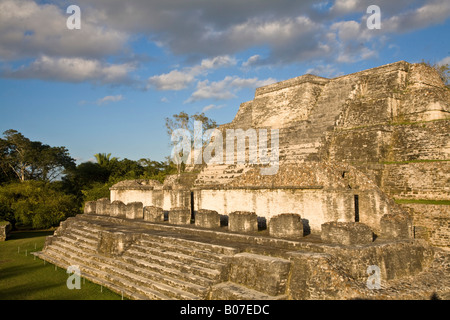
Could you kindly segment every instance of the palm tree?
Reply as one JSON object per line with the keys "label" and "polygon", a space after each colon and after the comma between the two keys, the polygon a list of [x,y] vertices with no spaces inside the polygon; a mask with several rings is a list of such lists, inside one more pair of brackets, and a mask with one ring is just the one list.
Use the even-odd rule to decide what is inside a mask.
{"label": "palm tree", "polygon": [[111,153],[108,154],[104,153],[99,153],[94,155],[96,159],[98,164],[102,167],[106,167],[106,168],[110,167],[111,164],[119,160],[115,157],[111,158]]}

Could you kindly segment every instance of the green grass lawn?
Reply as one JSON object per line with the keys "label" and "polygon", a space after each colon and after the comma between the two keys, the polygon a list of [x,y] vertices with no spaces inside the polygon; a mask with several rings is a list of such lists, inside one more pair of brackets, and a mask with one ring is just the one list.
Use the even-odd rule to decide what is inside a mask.
{"label": "green grass lawn", "polygon": [[75,289],[71,290],[67,288],[66,282],[69,276],[65,269],[57,268],[53,265],[34,257],[30,252],[42,250],[46,235],[50,235],[54,232],[34,231],[27,232],[17,232],[11,233],[7,241],[0,242],[0,300],[121,300],[121,296],[99,285],[95,284],[83,279],[81,281],[81,289]]}

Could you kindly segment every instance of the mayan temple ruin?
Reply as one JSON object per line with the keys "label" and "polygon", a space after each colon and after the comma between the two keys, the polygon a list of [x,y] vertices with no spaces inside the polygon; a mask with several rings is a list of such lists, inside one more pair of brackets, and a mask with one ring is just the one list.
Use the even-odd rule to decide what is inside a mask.
{"label": "mayan temple ruin", "polygon": [[[133,299],[252,299],[256,300],[349,299],[428,299],[434,294],[441,298],[450,299],[450,209],[444,203],[450,201],[450,92],[434,69],[424,65],[402,61],[331,79],[306,75],[258,88],[252,101],[242,103],[233,121],[218,128],[224,134],[231,129],[278,130],[278,164],[276,174],[260,174],[265,165],[244,162],[189,164],[183,174],[170,176],[162,183],[150,180],[123,181],[110,188],[110,198],[86,203],[84,213],[68,219],[48,238],[42,251],[35,253],[39,258],[64,268],[77,264],[85,278]],[[249,157],[253,147],[248,142],[244,153]],[[271,147],[272,136],[267,141]]]}

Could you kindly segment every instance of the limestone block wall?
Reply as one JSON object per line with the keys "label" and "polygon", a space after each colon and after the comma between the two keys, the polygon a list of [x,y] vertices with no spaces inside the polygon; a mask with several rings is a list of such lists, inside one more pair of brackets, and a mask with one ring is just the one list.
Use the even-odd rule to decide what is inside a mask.
{"label": "limestone block wall", "polygon": [[420,160],[441,160],[450,159],[450,146],[448,129],[450,126],[450,120],[439,120],[430,122],[409,124],[389,125],[380,125],[368,127],[355,128],[347,130],[337,130],[328,136],[328,144],[326,147],[330,160],[354,162],[392,162]]}
{"label": "limestone block wall", "polygon": [[[414,204],[403,204],[401,205],[410,212],[413,218],[413,223],[415,227],[415,238],[421,237],[428,241],[431,244],[435,246],[446,247],[450,247],[450,206],[446,205],[415,204]],[[419,233],[419,228],[424,229],[424,232]]]}
{"label": "limestone block wall", "polygon": [[178,190],[156,189],[151,188],[131,189],[127,189],[111,188],[110,192],[111,202],[118,200],[126,204],[133,202],[141,202],[145,208],[145,206],[154,206],[163,208],[164,211],[168,211],[174,207],[190,207],[190,190]]}
{"label": "limestone block wall", "polygon": [[393,164],[385,165],[382,175],[382,182],[381,187],[385,192],[398,199],[418,199],[441,200],[450,200],[450,177],[448,173],[450,172],[450,160],[443,162],[430,162],[402,164]]}
{"label": "limestone block wall", "polygon": [[5,241],[7,238],[12,228],[11,224],[8,222],[4,221],[0,221],[0,241]]}
{"label": "limestone block wall", "polygon": [[342,191],[311,189],[280,188],[276,189],[264,188],[237,188],[233,189],[204,189],[194,190],[194,210],[207,209],[216,211],[221,215],[226,215],[235,211],[246,211],[255,212],[258,217],[265,218],[268,223],[272,217],[284,213],[295,213],[300,215],[306,228],[320,233],[321,224],[330,221],[337,221],[348,222],[355,221],[355,194],[358,194],[358,211],[359,221],[368,225],[376,231],[380,228],[379,222],[383,214],[390,213],[391,208],[385,197],[373,191],[363,191],[359,192],[354,190]]}

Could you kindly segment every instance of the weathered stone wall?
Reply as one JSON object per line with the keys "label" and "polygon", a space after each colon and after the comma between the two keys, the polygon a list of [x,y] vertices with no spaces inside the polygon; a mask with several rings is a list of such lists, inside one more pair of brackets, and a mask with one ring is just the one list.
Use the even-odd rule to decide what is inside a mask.
{"label": "weathered stone wall", "polygon": [[297,214],[288,213],[284,213],[279,215],[274,216],[270,219],[269,228],[269,234],[274,237],[278,237],[296,239],[303,237],[303,225],[302,221],[301,216]]}
{"label": "weathered stone wall", "polygon": [[164,212],[162,208],[154,206],[145,206],[143,209],[143,219],[150,222],[163,222],[164,220]]}
{"label": "weathered stone wall", "polygon": [[187,225],[191,223],[191,213],[190,208],[178,207],[174,208],[171,208],[169,212],[168,218],[168,222],[172,224],[181,225]]}
{"label": "weathered stone wall", "polygon": [[12,228],[11,224],[8,222],[4,221],[0,221],[0,241],[5,241],[7,238]]}
{"label": "weathered stone wall", "polygon": [[234,211],[251,211],[257,213],[258,217],[266,218],[269,223],[272,217],[287,212],[294,212],[301,215],[304,225],[312,231],[320,232],[322,223],[329,221],[342,221],[346,222],[355,221],[355,206],[354,195],[357,194],[359,199],[359,221],[365,223],[377,231],[380,229],[379,221],[384,214],[390,213],[392,209],[385,196],[374,191],[366,191],[356,190],[340,191],[315,189],[275,188],[236,188],[234,189],[210,189],[194,190],[194,210],[205,209],[217,211],[221,215],[226,215]]}
{"label": "weathered stone wall", "polygon": [[448,160],[450,157],[450,145],[448,141],[448,128],[450,125],[450,120],[441,120],[428,122],[410,124],[388,125],[386,124],[342,130],[338,130],[329,135],[327,148],[330,160],[336,161],[361,162],[394,162],[420,160]]}
{"label": "weathered stone wall", "polygon": [[220,226],[220,216],[217,211],[200,209],[195,214],[195,226],[197,226],[205,228],[219,228]]}
{"label": "weathered stone wall", "polygon": [[230,281],[237,283],[258,291],[274,296],[282,295],[286,292],[288,276],[290,271],[290,261],[285,259],[278,258],[247,253],[239,253],[234,256],[230,268]]}
{"label": "weathered stone wall", "polygon": [[96,201],[87,201],[86,203],[85,201],[84,212],[86,214],[96,214]]}
{"label": "weathered stone wall", "polygon": [[145,206],[155,206],[163,208],[164,211],[169,211],[173,207],[190,207],[190,190],[177,190],[155,189],[151,188],[133,189],[122,189],[111,188],[111,202],[116,200],[121,201],[126,204],[133,202],[141,202]]}
{"label": "weathered stone wall", "polygon": [[278,128],[286,126],[286,124],[301,120],[305,120],[308,118],[310,111],[316,104],[317,100],[321,93],[324,85],[330,80],[310,75],[306,75],[257,89],[255,95],[252,106],[252,127],[263,127],[267,126],[273,128]]}
{"label": "weathered stone wall", "polygon": [[255,212],[241,211],[233,211],[228,214],[229,218],[228,223],[228,230],[234,232],[258,232],[258,223],[257,216]]}
{"label": "weathered stone wall", "polygon": [[[415,204],[402,204],[402,206],[408,210],[412,216],[415,229],[415,236],[416,238],[420,237],[428,241],[435,246],[446,247],[450,247],[450,206],[448,205]],[[420,229],[424,230],[419,234]]]}
{"label": "weathered stone wall", "polygon": [[450,160],[443,162],[431,162],[400,164],[391,164],[383,166],[385,169],[382,174],[382,181],[381,188],[387,193],[393,197],[399,199],[418,199],[441,200],[450,200],[450,178],[448,174],[450,171]]}
{"label": "weathered stone wall", "polygon": [[357,222],[338,222],[334,221],[322,224],[321,229],[321,238],[323,242],[328,243],[333,243],[345,245],[352,245],[367,244],[373,242],[373,233],[371,229],[367,225]]}

